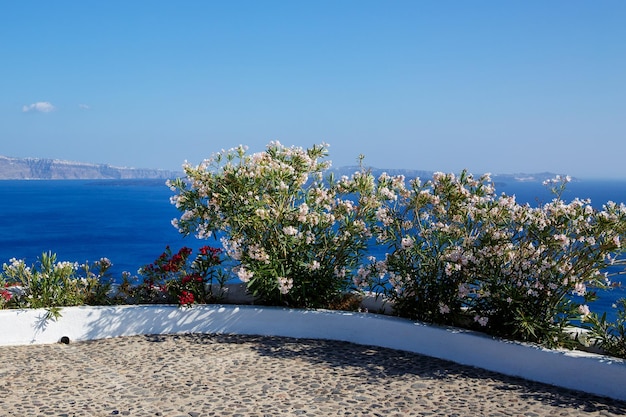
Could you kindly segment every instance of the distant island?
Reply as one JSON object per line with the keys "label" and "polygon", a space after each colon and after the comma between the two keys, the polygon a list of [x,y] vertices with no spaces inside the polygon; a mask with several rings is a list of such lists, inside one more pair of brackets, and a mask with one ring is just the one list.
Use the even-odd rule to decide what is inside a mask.
{"label": "distant island", "polygon": [[[491,174],[492,181],[498,185],[514,182],[542,182],[549,179],[554,179],[558,174],[550,172],[544,172],[540,173],[535,173]],[[419,178],[425,181],[432,178],[434,171],[403,169],[384,169],[369,167],[372,173],[376,178],[384,172],[391,176],[398,175],[403,175],[408,179]],[[358,166],[345,166],[347,167],[333,168],[330,170],[336,176],[346,175],[348,176],[360,169]],[[484,173],[472,173],[476,179]]]}
{"label": "distant island", "polygon": [[[109,179],[121,180],[126,179],[166,179],[180,177],[184,177],[184,173],[166,170],[122,167],[117,167],[106,164],[96,164],[53,159],[33,158],[13,158],[0,155],[0,180],[47,180],[96,179],[100,180]],[[541,182],[547,179],[555,178],[556,174],[548,172],[530,174],[525,173],[492,175],[492,180],[498,184],[510,182]],[[390,175],[403,175],[408,179],[419,178],[426,180],[433,177],[433,171],[402,169],[384,169],[369,167],[372,173],[376,178],[384,172]],[[359,170],[359,166],[346,166],[329,170],[336,176],[350,175]],[[476,176],[482,175],[479,173],[472,173]]]}
{"label": "distant island", "polygon": [[94,164],[53,159],[31,158],[15,158],[0,156],[0,180],[58,180],[81,179],[166,179],[181,176],[182,172],[177,172],[155,169],[144,169],[112,166],[107,164]]}

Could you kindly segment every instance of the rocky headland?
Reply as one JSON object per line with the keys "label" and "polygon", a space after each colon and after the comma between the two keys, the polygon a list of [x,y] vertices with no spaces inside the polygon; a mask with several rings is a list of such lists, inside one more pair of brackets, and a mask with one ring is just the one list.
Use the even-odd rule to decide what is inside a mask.
{"label": "rocky headland", "polygon": [[181,175],[181,173],[166,170],[117,167],[106,164],[96,164],[53,159],[33,158],[15,158],[0,156],[0,179],[9,180],[51,180],[60,179],[64,180],[75,179],[162,179],[173,178]]}

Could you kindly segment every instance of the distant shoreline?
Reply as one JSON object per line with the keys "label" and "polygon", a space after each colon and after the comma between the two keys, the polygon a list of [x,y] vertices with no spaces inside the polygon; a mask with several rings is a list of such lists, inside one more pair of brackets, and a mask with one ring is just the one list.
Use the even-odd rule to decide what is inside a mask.
{"label": "distant shoreline", "polygon": [[113,179],[117,180],[124,179],[164,179],[173,178],[180,175],[180,172],[157,169],[147,169],[139,168],[117,167],[106,164],[94,164],[51,159],[29,158],[11,158],[0,155],[0,179],[9,180],[70,180]]}
{"label": "distant shoreline", "polygon": [[[118,167],[107,164],[99,164],[43,158],[14,158],[0,155],[0,180],[111,180],[144,179],[172,179],[186,176],[183,171],[176,171],[148,168]],[[548,179],[552,179],[559,175],[566,175],[550,172],[531,173],[492,174],[491,179],[496,185],[510,183],[541,183]],[[387,168],[366,167],[376,178],[383,173],[391,175],[402,175],[409,179],[417,178],[430,179],[435,171],[411,169]],[[327,173],[332,173],[336,176],[350,175],[362,168],[355,166],[345,166],[331,169]],[[626,178],[581,178],[573,177],[572,182],[587,181],[626,181]],[[471,173],[477,178],[483,173]]]}

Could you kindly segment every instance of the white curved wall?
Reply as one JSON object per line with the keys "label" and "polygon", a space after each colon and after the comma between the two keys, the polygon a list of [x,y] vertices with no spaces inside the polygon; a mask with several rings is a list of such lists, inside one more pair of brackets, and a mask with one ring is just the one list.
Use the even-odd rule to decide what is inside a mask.
{"label": "white curved wall", "polygon": [[622,400],[626,400],[626,361],[578,351],[550,350],[515,342],[497,340],[478,333],[452,328],[431,326],[403,319],[373,314],[318,310],[302,310],[267,307],[224,305],[206,305],[185,309],[174,306],[143,306],[89,307],[70,307],[62,309],[62,317],[56,321],[44,321],[45,310],[0,310],[0,345],[13,345],[57,343],[64,335],[75,341],[144,334],[193,333],[224,333],[279,336],[338,340],[403,350],[449,360],[506,374]]}

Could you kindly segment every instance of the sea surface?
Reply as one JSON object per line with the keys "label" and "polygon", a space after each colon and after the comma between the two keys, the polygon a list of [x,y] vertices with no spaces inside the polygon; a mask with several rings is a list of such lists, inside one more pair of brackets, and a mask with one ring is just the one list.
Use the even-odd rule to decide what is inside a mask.
{"label": "sea surface", "polygon": [[206,243],[193,238],[184,238],[170,223],[179,214],[169,201],[173,193],[162,180],[9,180],[0,182],[0,193],[3,202],[0,208],[0,263],[7,262],[10,258],[25,259],[27,264],[35,263],[43,252],[51,251],[57,254],[57,260],[76,262],[95,261],[103,257],[109,258],[113,264],[112,272],[117,276],[126,271],[136,274],[139,267],[153,262],[169,244],[175,250],[183,246],[196,248]]}
{"label": "sea surface", "polygon": [[[92,262],[105,256],[113,262],[112,276],[119,278],[124,270],[134,275],[140,267],[154,261],[168,245],[175,251],[185,245],[195,250],[204,245],[219,246],[219,242],[212,239],[201,241],[192,236],[184,237],[171,224],[172,219],[178,217],[179,213],[169,200],[173,193],[161,180],[0,180],[0,264],[9,262],[11,258],[24,259],[28,265],[34,264],[44,251],[56,253],[58,261]],[[593,205],[599,208],[608,201],[626,202],[626,181],[580,180],[569,184],[563,196],[568,201],[576,197],[591,199]],[[496,182],[496,192],[516,196],[517,202],[533,204],[550,201],[553,197],[540,182]],[[626,296],[626,288],[622,287],[608,292],[601,292],[599,301],[593,303],[592,311],[608,311],[609,318],[613,316],[611,305],[618,299]],[[626,282],[626,276],[612,280]],[[385,253],[383,248],[380,253],[373,254],[379,257]]]}

